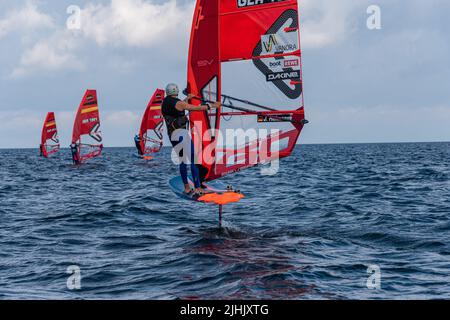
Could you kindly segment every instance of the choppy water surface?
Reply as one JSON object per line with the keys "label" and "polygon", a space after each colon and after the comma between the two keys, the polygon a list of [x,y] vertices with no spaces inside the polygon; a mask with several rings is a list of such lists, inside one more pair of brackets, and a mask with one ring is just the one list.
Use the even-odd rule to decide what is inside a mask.
{"label": "choppy water surface", "polygon": [[[103,157],[81,167],[70,166],[68,150],[63,150],[59,156],[48,161],[38,158],[38,150],[0,150],[0,299],[261,299],[353,299],[450,298],[450,144],[397,144],[300,146],[292,157],[282,161],[279,174],[272,177],[262,177],[257,167],[223,180],[243,190],[247,199],[225,208],[224,228],[218,229],[217,207],[189,202],[174,197],[166,182],[176,173],[168,148],[150,163],[135,158],[133,149],[106,149]],[[81,290],[67,289],[67,267],[77,265],[81,270]],[[368,290],[368,265],[377,265],[381,270],[381,290]]]}

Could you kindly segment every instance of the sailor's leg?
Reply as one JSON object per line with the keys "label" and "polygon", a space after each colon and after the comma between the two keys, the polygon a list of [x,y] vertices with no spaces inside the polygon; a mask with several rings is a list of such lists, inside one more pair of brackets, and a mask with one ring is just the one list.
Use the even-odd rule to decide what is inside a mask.
{"label": "sailor's leg", "polygon": [[195,162],[195,153],[194,144],[191,140],[190,160],[191,167],[191,171],[195,188],[196,189],[197,189],[201,188],[201,184],[200,175],[198,167]]}
{"label": "sailor's leg", "polygon": [[194,185],[196,189],[200,188],[201,187],[201,183],[200,181],[198,168],[196,164],[195,163],[191,163],[191,169]]}
{"label": "sailor's leg", "polygon": [[184,185],[187,185],[188,183],[188,178],[187,165],[185,163],[181,163],[179,166],[180,172],[181,177]]}

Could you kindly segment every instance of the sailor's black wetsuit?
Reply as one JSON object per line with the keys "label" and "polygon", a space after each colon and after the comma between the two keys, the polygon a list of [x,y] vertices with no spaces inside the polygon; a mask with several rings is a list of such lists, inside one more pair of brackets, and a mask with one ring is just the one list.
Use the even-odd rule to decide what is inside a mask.
{"label": "sailor's black wetsuit", "polygon": [[138,151],[139,156],[140,155],[143,155],[143,150],[141,148],[141,143],[140,145],[141,140],[139,135],[136,135],[134,139],[136,147]]}
{"label": "sailor's black wetsuit", "polygon": [[70,146],[72,154],[73,163],[76,165],[80,164],[80,160],[78,156],[78,145],[76,144],[71,144]]}

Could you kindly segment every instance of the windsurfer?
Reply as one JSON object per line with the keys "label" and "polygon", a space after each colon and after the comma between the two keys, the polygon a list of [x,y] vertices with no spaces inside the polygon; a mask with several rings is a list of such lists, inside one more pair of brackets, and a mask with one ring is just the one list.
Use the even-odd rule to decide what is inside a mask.
{"label": "windsurfer", "polygon": [[135,135],[134,139],[137,150],[138,150],[138,154],[142,156],[143,154],[143,150],[141,148],[141,139],[139,135]]}
{"label": "windsurfer", "polygon": [[[183,139],[190,139],[187,127],[189,120],[184,111],[207,111],[221,107],[219,102],[195,106],[187,102],[195,96],[190,95],[183,101],[178,98],[179,94],[179,87],[175,84],[169,84],[166,88],[166,97],[163,102],[162,107],[162,113],[165,120],[169,137],[174,148],[181,143],[185,146],[190,144],[190,155],[187,162],[184,156],[183,149],[179,152],[180,164],[179,169],[185,188],[184,193],[191,195],[198,195],[203,193],[202,182],[200,179],[199,169],[195,163],[195,158],[194,145],[192,141],[186,141]],[[188,182],[187,170],[187,166],[186,162],[190,163],[195,190],[192,190]],[[184,134],[181,137],[178,130],[183,130]],[[179,133],[175,135],[180,137],[177,139],[173,137],[177,130]]]}
{"label": "windsurfer", "polygon": [[80,160],[78,156],[78,144],[74,143],[70,145],[71,150],[72,154],[73,163],[76,165],[80,164]]}

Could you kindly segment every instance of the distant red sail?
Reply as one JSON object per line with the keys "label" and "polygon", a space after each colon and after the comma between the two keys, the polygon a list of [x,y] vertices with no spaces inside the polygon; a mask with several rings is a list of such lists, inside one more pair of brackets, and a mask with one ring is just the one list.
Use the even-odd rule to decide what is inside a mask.
{"label": "distant red sail", "polygon": [[161,106],[165,96],[165,92],[161,89],[157,89],[154,94],[150,100],[148,105],[143,116],[139,134],[140,138],[140,144],[143,155],[148,155],[159,152],[161,150],[163,143],[163,134],[162,136],[163,120]]}
{"label": "distant red sail", "polygon": [[87,90],[78,109],[73,129],[72,144],[78,145],[78,151],[77,158],[80,163],[82,163],[89,159],[100,156],[103,148],[101,131],[100,130],[100,120],[98,103],[96,90]]}
{"label": "distant red sail", "polygon": [[41,153],[46,159],[53,154],[57,153],[60,149],[60,144],[58,136],[57,128],[56,123],[55,116],[53,112],[49,112],[46,118],[42,129],[41,142]]}
{"label": "distant red sail", "polygon": [[[300,24],[297,0],[267,0],[262,1],[230,0],[197,0],[192,26],[188,64],[188,92],[206,102],[222,102],[221,108],[207,112],[199,111],[191,112],[190,118],[192,134],[197,153],[202,150],[200,167],[206,180],[213,180],[234,172],[289,156],[294,149],[303,127],[306,122],[304,112],[302,64],[300,42]],[[232,141],[223,141],[229,129],[242,132]],[[190,103],[201,104],[200,99],[194,98]],[[258,135],[251,135],[252,129]]]}

